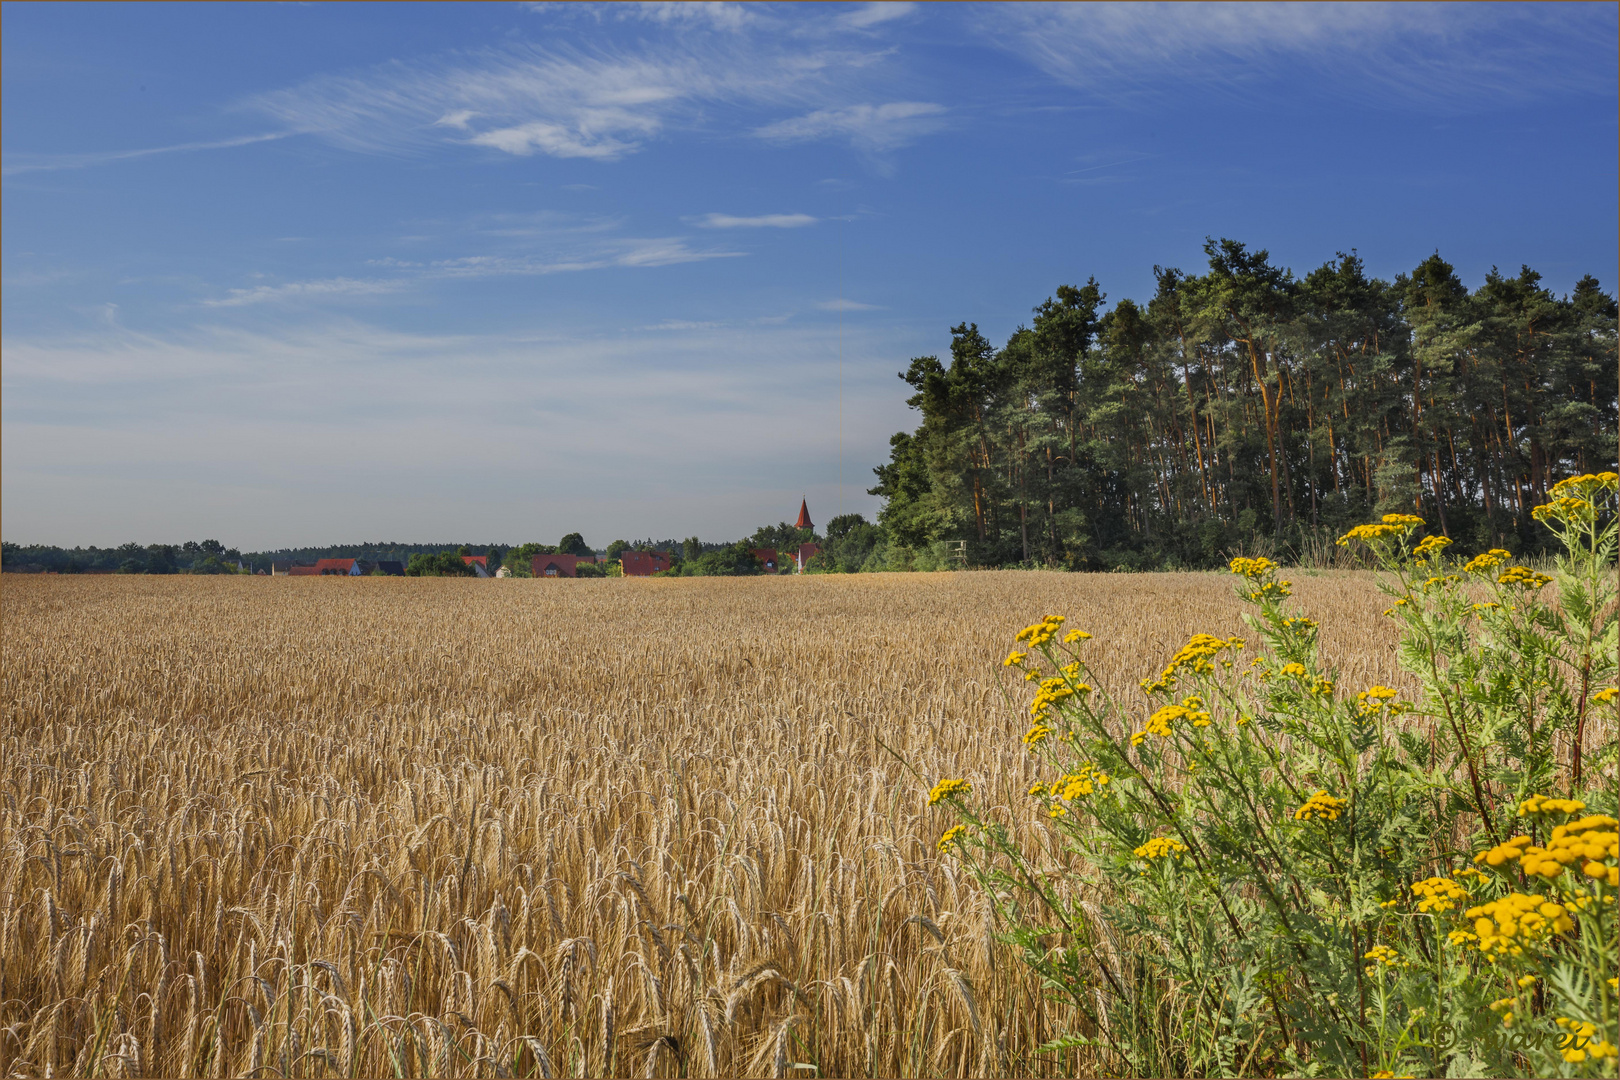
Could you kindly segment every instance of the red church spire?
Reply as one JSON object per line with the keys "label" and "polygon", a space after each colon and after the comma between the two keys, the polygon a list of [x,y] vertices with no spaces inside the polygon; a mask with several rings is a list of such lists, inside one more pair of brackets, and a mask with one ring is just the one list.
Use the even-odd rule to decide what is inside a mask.
{"label": "red church spire", "polygon": [[806,501],[802,500],[801,507],[795,527],[802,529],[814,527],[809,515]]}

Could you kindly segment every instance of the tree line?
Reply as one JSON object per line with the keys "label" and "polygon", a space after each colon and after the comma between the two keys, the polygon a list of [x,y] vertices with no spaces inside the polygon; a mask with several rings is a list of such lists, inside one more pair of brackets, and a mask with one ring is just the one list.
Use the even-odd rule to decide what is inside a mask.
{"label": "tree line", "polygon": [[1040,565],[1085,569],[1210,566],[1238,549],[1307,556],[1352,525],[1386,512],[1417,513],[1465,547],[1536,551],[1543,541],[1529,514],[1561,477],[1616,467],[1616,301],[1588,274],[1564,297],[1555,296],[1528,266],[1512,277],[1493,269],[1473,292],[1437,253],[1390,282],[1369,276],[1354,250],[1299,278],[1241,242],[1206,241],[1207,268],[1201,275],[1155,266],[1156,294],[1145,304],[1123,299],[1108,310],[1098,282],[1059,287],[999,349],[967,321],[951,329],[950,356],[918,356],[902,374],[922,421],[891,439],[891,460],[876,470],[889,565],[904,565],[908,553],[955,553],[964,565]]}

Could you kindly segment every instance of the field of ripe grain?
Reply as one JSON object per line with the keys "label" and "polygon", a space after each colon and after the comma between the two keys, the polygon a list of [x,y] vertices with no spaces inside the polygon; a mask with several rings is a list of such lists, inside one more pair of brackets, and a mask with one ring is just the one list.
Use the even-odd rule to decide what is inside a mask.
{"label": "field of ripe grain", "polygon": [[[1045,827],[1025,810],[1024,717],[1004,700],[1001,661],[1019,627],[1051,611],[1090,631],[1101,677],[1124,696],[1194,632],[1239,633],[1239,608],[1226,575],[1078,575],[1003,572],[796,578],[571,581],[299,578],[4,577],[0,751],[0,1075],[951,1075],[1075,1073],[1084,1061],[1035,1050],[1079,1021],[1050,1002],[993,935],[985,904],[934,847],[948,816],[925,808],[927,786],[940,775],[968,777],[985,801],[1015,808],[1034,838]],[[1298,607],[1322,621],[1322,652],[1349,685],[1395,684],[1392,629],[1368,575],[1295,575]]]}

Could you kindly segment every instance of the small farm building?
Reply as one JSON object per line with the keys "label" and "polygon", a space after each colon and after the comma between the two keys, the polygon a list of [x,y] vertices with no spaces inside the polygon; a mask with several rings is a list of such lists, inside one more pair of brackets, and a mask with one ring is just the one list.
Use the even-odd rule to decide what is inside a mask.
{"label": "small farm building", "polygon": [[536,578],[547,577],[577,577],[577,566],[581,563],[593,564],[597,561],[594,556],[578,556],[566,554],[542,554],[534,557],[531,562],[531,575]]}
{"label": "small farm building", "polygon": [[671,566],[671,557],[668,552],[658,551],[625,551],[620,558],[624,576],[650,576],[655,573],[669,570]]}

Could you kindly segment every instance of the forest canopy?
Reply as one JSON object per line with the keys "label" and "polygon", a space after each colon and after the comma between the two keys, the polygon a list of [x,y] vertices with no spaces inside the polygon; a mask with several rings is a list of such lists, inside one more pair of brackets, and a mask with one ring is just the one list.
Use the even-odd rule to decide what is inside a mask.
{"label": "forest canopy", "polygon": [[1509,277],[1494,269],[1472,293],[1437,253],[1392,282],[1369,277],[1354,250],[1297,279],[1263,251],[1223,238],[1205,242],[1208,268],[1200,275],[1155,266],[1156,294],[1144,305],[1126,298],[1107,310],[1099,283],[1059,287],[999,349],[967,321],[953,328],[949,358],[918,356],[902,374],[922,422],[891,439],[892,459],[875,470],[892,565],[902,563],[901,551],[960,550],[966,565],[1045,565],[1081,569],[1210,566],[1239,548],[1305,554],[1375,513],[1414,512],[1465,547],[1537,551],[1542,540],[1528,513],[1562,477],[1616,467],[1616,301],[1588,274],[1567,297],[1555,297],[1528,266]]}

